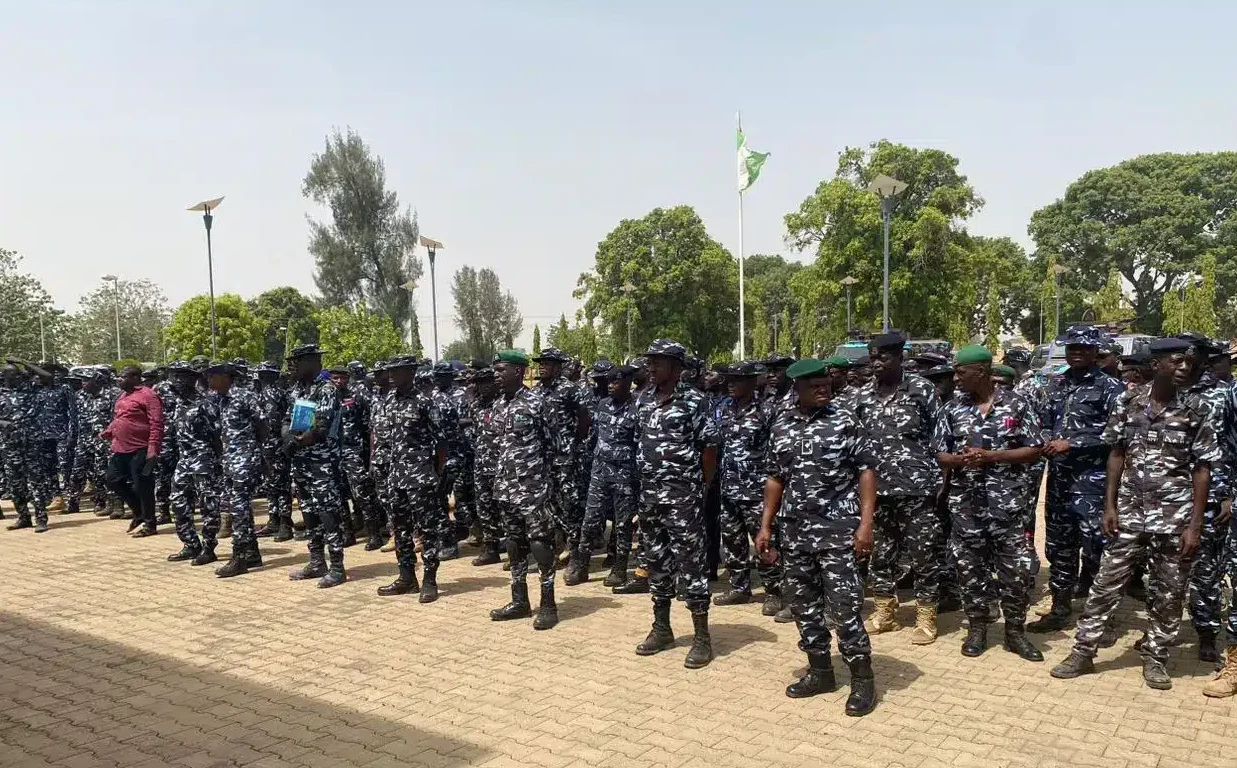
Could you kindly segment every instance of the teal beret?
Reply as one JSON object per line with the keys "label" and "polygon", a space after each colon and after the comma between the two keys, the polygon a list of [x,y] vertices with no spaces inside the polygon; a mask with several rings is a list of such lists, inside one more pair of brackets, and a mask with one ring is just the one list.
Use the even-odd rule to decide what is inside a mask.
{"label": "teal beret", "polygon": [[810,358],[806,358],[797,361],[787,368],[787,376],[791,379],[797,379],[823,375],[827,374],[827,366],[825,361],[818,359]]}
{"label": "teal beret", "polygon": [[980,364],[990,364],[993,359],[992,353],[985,347],[981,345],[967,345],[958,350],[955,357],[957,365]]}
{"label": "teal beret", "polygon": [[838,368],[845,369],[850,367],[851,363],[850,359],[843,355],[834,355],[827,358],[823,361],[826,366],[832,368]]}
{"label": "teal beret", "polygon": [[1013,378],[1017,378],[1017,374],[1012,367],[1002,364],[994,364],[991,369],[992,373],[996,375],[1005,376]]}
{"label": "teal beret", "polygon": [[525,367],[528,367],[529,361],[527,355],[518,350],[510,349],[499,351],[496,355],[494,363],[503,362]]}

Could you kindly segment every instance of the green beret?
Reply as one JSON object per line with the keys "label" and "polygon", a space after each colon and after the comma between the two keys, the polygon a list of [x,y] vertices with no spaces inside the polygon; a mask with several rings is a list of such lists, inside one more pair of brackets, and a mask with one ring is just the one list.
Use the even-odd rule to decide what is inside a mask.
{"label": "green beret", "polygon": [[787,368],[787,376],[791,379],[797,379],[823,375],[827,374],[827,366],[826,361],[812,358],[806,358],[797,361]]}
{"label": "green beret", "polygon": [[1018,376],[1012,367],[1002,364],[996,364],[991,367],[992,374],[1014,378]]}
{"label": "green beret", "polygon": [[992,353],[985,347],[981,345],[967,345],[958,350],[955,357],[957,365],[963,365],[983,363],[984,364],[990,364],[993,359]]}
{"label": "green beret", "polygon": [[830,368],[836,368],[845,369],[850,367],[851,363],[850,359],[843,355],[834,355],[827,358],[823,361],[826,366]]}
{"label": "green beret", "polygon": [[529,363],[528,357],[522,351],[511,349],[499,351],[496,355],[494,363],[502,362],[509,363],[523,367],[527,367]]}

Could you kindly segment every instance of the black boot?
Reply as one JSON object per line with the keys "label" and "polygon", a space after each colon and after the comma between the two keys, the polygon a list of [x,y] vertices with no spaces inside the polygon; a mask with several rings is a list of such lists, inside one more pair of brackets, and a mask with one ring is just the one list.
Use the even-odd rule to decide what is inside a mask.
{"label": "black boot", "polygon": [[553,583],[541,584],[541,595],[539,608],[532,627],[536,630],[547,630],[554,627],[558,622],[558,616]]}
{"label": "black boot", "polygon": [[170,525],[173,521],[169,513],[165,512],[159,512],[156,517],[155,521],[157,525]]}
{"label": "black boot", "polygon": [[373,551],[378,550],[385,544],[385,540],[382,535],[381,528],[376,520],[367,523],[368,537],[364,548],[367,551]]}
{"label": "black boot", "polygon": [[667,601],[654,603],[654,617],[652,627],[646,639],[637,645],[636,651],[637,655],[646,656],[652,655],[673,647],[675,640],[670,623],[670,615],[671,603]]}
{"label": "black boot", "polygon": [[345,570],[342,561],[338,561],[330,564],[325,575],[318,582],[317,587],[323,589],[334,587],[343,584],[347,579]]}
{"label": "black boot", "polygon": [[531,607],[529,602],[527,585],[525,581],[511,584],[511,601],[503,607],[490,611],[490,618],[494,621],[504,621],[531,617]]}
{"label": "black boot", "polygon": [[962,646],[961,650],[962,656],[973,657],[978,657],[986,650],[987,636],[987,623],[977,619],[972,619],[967,636]]}
{"label": "black boot", "polygon": [[851,689],[845,705],[845,712],[847,716],[857,717],[865,715],[873,711],[876,705],[876,692],[870,657],[864,656],[849,664],[851,675]]}
{"label": "black boot", "polygon": [[615,587],[611,590],[615,594],[648,594],[650,590],[649,580],[647,576],[642,576],[636,575],[621,585]]}
{"label": "black boot", "polygon": [[573,586],[584,583],[589,582],[589,561],[577,554],[573,554],[572,558],[568,564],[564,574],[564,581],[567,586]]}
{"label": "black boot", "polygon": [[296,571],[289,575],[290,580],[298,581],[303,580],[319,579],[326,574],[327,570],[324,554],[317,552],[311,552],[309,562],[300,570]]}
{"label": "black boot", "polygon": [[390,584],[378,588],[376,593],[380,596],[395,596],[420,592],[421,587],[418,582],[414,566],[406,566],[400,565],[398,578]]}
{"label": "black boot", "polygon": [[361,511],[354,509],[351,518],[351,527],[354,532],[359,532],[367,530],[367,524]]}
{"label": "black boot", "polygon": [[1006,624],[1003,648],[1008,651],[1014,653],[1024,660],[1035,662],[1042,662],[1044,658],[1040,650],[1033,645],[1026,636],[1023,626]]}
{"label": "black boot", "polygon": [[280,520],[277,531],[273,537],[273,541],[278,542],[285,542],[293,539],[294,535],[293,529],[289,520]]}
{"label": "black boot", "polygon": [[1095,568],[1084,563],[1073,593],[1073,598],[1084,600],[1086,599],[1093,584],[1097,573]]}
{"label": "black boot", "polygon": [[239,548],[235,546],[235,541],[232,554],[229,560],[223,566],[216,570],[216,576],[220,578],[228,578],[244,574],[248,572],[247,558],[247,553],[243,546]]}
{"label": "black boot", "polygon": [[1049,671],[1051,676],[1058,679],[1072,679],[1095,671],[1093,659],[1075,650],[1062,662]]}
{"label": "black boot", "polygon": [[347,548],[357,544],[357,538],[349,522],[345,521],[340,528],[340,532],[343,539],[343,547]]}
{"label": "black boot", "polygon": [[1052,594],[1052,606],[1049,613],[1026,625],[1026,630],[1033,633],[1042,633],[1061,630],[1069,626],[1071,622],[1072,608],[1069,595],[1059,591]]}
{"label": "black boot", "polygon": [[766,592],[762,607],[762,615],[770,617],[775,616],[783,607],[780,594],[775,591],[771,592],[766,587]]}
{"label": "black boot", "polygon": [[713,604],[720,606],[724,606],[745,604],[751,601],[751,592],[732,589],[714,599]]}
{"label": "black boot", "polygon": [[686,657],[684,666],[689,669],[698,669],[707,666],[713,659],[713,653],[708,623],[708,611],[692,614],[693,624],[695,633],[693,643]]}
{"label": "black boot", "polygon": [[439,594],[436,579],[437,565],[432,566],[426,566],[424,570],[419,600],[423,604],[431,603],[437,600]]}
{"label": "black boot", "polygon": [[70,498],[67,502],[67,506],[65,514],[75,514],[80,512],[80,498]]}
{"label": "black boot", "polygon": [[216,561],[217,559],[215,552],[214,546],[206,546],[191,562],[191,566],[203,566]]}
{"label": "black boot", "polygon": [[804,698],[835,691],[838,687],[832,667],[829,653],[808,653],[809,667],[805,674],[797,681],[786,687],[786,695],[791,698]]}
{"label": "black boot", "polygon": [[19,517],[16,522],[7,526],[7,530],[16,530],[28,528],[33,528],[33,523],[29,517]]}
{"label": "black boot", "polygon": [[496,564],[501,561],[499,546],[496,542],[486,542],[483,546],[481,553],[470,562],[474,566],[482,566]]}
{"label": "black boot", "polygon": [[170,562],[179,562],[191,560],[197,557],[200,552],[198,548],[186,544],[179,552],[168,556],[167,559]]}
{"label": "black boot", "polygon": [[439,556],[440,560],[452,560],[458,558],[460,553],[458,541],[445,541],[440,545]]}
{"label": "black boot", "polygon": [[261,568],[263,565],[262,557],[256,539],[247,545],[245,554],[246,560],[246,566],[251,569],[257,568]]}
{"label": "black boot", "polygon": [[612,564],[611,570],[603,582],[604,586],[613,588],[620,586],[625,583],[627,576],[627,557],[616,556]]}
{"label": "black boot", "polygon": [[279,527],[279,523],[277,519],[273,517],[268,519],[267,524],[255,531],[255,537],[260,538],[273,537],[277,532]]}
{"label": "black boot", "polygon": [[1197,656],[1200,661],[1214,664],[1220,662],[1220,656],[1217,650],[1216,643],[1217,632],[1207,629],[1201,629],[1197,631],[1199,640],[1198,645]]}

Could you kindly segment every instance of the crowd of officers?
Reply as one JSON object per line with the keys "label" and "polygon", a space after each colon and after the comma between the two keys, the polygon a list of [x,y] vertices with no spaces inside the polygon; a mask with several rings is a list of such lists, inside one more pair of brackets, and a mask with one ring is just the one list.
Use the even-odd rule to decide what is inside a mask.
{"label": "crowd of officers", "polygon": [[[605,584],[618,594],[651,594],[653,627],[635,653],[649,656],[674,647],[670,605],[680,599],[690,612],[694,635],[684,666],[697,669],[712,661],[709,607],[748,603],[761,584],[764,615],[797,624],[809,668],[785,693],[799,698],[837,689],[830,653],[833,636],[851,677],[845,712],[858,717],[876,707],[869,635],[900,630],[898,589],[912,593],[916,604],[910,644],[933,644],[940,611],[965,610],[964,657],[985,653],[989,624],[1004,620],[1003,648],[1031,662],[1044,660],[1027,633],[1059,631],[1075,623],[1075,601],[1083,601],[1073,651],[1050,672],[1059,679],[1091,673],[1097,649],[1116,642],[1115,612],[1124,592],[1147,602],[1150,624],[1138,644],[1147,686],[1170,688],[1166,663],[1187,601],[1201,659],[1223,664],[1203,692],[1216,697],[1237,694],[1237,607],[1221,616],[1223,576],[1237,577],[1230,541],[1232,465],[1237,450],[1237,385],[1231,380],[1227,346],[1194,334],[1154,340],[1147,355],[1123,356],[1099,330],[1084,326],[1068,329],[1062,369],[1032,375],[1025,350],[1009,350],[1000,364],[980,345],[908,359],[900,332],[875,337],[864,358],[792,359],[783,355],[707,369],[674,340],[658,339],[631,365],[598,361],[588,372],[557,348],[529,356],[511,349],[470,365],[405,357],[323,370],[321,349],[309,344],[289,351],[285,373],[273,364],[178,362],[154,371],[61,367],[8,360],[0,393],[0,441],[5,487],[18,512],[14,529],[48,530],[48,509],[58,495],[76,513],[89,486],[96,514],[127,520],[135,537],[172,523],[183,547],[167,560],[200,566],[215,562],[218,539],[232,537],[231,557],[215,573],[225,579],[262,565],[259,538],[306,540],[310,560],[290,577],[328,588],[346,582],[345,549],[363,539],[367,550],[394,548],[399,576],[377,593],[437,600],[439,561],[458,556],[461,541],[480,550],[472,564],[510,570],[510,601],[490,613],[495,622],[528,618],[539,631],[557,624],[556,570],[570,587],[590,580],[594,553],[604,553]],[[113,471],[122,399],[149,386],[160,423],[130,478]],[[1027,623],[1039,560],[1033,546],[1038,498],[1045,469],[1050,610]],[[253,498],[268,499],[268,522],[255,530]],[[530,565],[537,569],[540,596],[535,611],[526,585]],[[866,623],[861,616],[865,582],[876,604]],[[125,484],[150,477],[149,500]],[[725,567],[726,590],[710,597],[720,567]],[[1216,642],[1223,628],[1232,643],[1221,657]],[[527,385],[531,362],[540,381]]]}

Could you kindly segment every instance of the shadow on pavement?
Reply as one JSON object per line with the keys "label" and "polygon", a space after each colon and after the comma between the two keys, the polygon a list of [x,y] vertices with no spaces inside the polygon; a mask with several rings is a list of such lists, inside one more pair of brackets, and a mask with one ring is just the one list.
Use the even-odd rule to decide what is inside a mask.
{"label": "shadow on pavement", "polygon": [[[710,633],[715,656],[719,658],[724,657],[746,646],[757,643],[772,643],[778,640],[777,634],[761,626],[746,624],[727,624],[710,622]],[[685,638],[689,646],[693,638],[690,625],[685,628]]]}
{"label": "shadow on pavement", "polygon": [[439,579],[439,586],[442,596],[458,595],[507,586],[510,582],[510,577],[496,576],[465,578],[451,580]]}
{"label": "shadow on pavement", "polygon": [[261,764],[345,765],[390,764],[450,766],[474,765],[493,757],[485,748],[327,702],[248,681],[0,611],[0,655],[5,658],[5,673],[0,679],[0,764],[101,764],[125,766],[174,764],[207,768]]}

